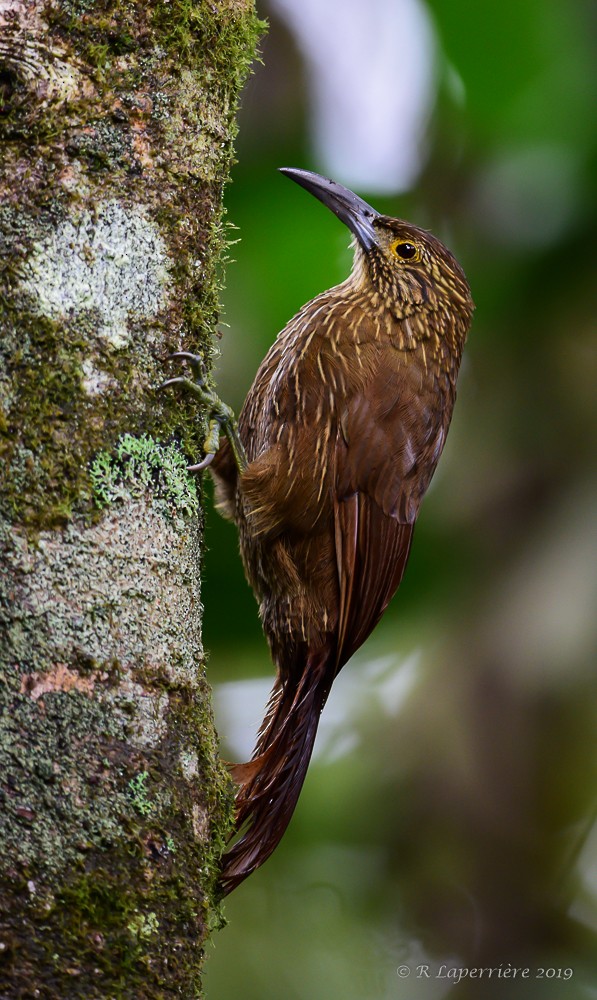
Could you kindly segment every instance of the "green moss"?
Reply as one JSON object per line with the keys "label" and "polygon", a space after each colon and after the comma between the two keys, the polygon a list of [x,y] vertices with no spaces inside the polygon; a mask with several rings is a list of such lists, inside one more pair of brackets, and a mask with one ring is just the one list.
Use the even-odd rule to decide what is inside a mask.
{"label": "green moss", "polygon": [[117,123],[107,118],[89,121],[86,130],[75,133],[70,140],[70,153],[76,153],[79,159],[87,164],[90,170],[129,168],[131,161],[131,149],[130,138]]}
{"label": "green moss", "polygon": [[[0,875],[0,897],[14,900],[14,953],[9,950],[13,938],[13,917],[9,911],[4,914],[3,941],[10,944],[0,968],[0,990],[17,982],[29,985],[28,963],[31,962],[31,982],[39,985],[42,968],[57,996],[95,1000],[108,995],[125,999],[143,996],[147,1000],[168,997],[173,981],[183,984],[190,997],[199,993],[202,955],[198,945],[209,931],[223,925],[220,908],[213,902],[219,859],[232,812],[232,783],[217,756],[207,688],[169,685],[169,716],[166,740],[140,757],[126,743],[126,712],[117,727],[94,701],[80,694],[55,693],[46,697],[44,708],[23,697],[17,720],[14,710],[2,711],[6,732],[0,741],[0,765],[6,790],[0,832],[5,852],[11,857],[10,885]],[[16,735],[11,731],[23,721],[22,706],[30,713],[27,773],[15,773],[11,750]],[[65,809],[71,813],[68,843],[58,833],[62,821],[54,819]],[[192,781],[179,762],[192,757],[198,770]],[[18,789],[20,799],[29,805],[15,816],[11,789]],[[198,813],[210,819],[200,831],[190,818]],[[25,951],[16,947],[24,932],[34,944]],[[30,900],[24,915],[17,902],[24,896]],[[131,775],[130,766],[144,767]],[[44,959],[38,949],[48,949]]]}
{"label": "green moss", "polygon": [[149,777],[148,772],[144,771],[136,775],[129,781],[128,786],[132,804],[136,811],[142,816],[147,816],[153,811],[153,803],[149,800],[146,786],[146,782]]}
{"label": "green moss", "polygon": [[176,53],[183,63],[196,63],[199,59],[204,66],[206,57],[211,70],[216,71],[218,82],[225,79],[234,91],[238,92],[250,69],[259,39],[267,24],[254,16],[248,4],[232,3],[216,5],[206,0],[157,0],[152,6],[152,25],[158,30],[166,48]]}
{"label": "green moss", "polygon": [[198,509],[198,500],[195,482],[187,471],[187,460],[176,444],[163,445],[147,435],[136,437],[126,433],[118,441],[113,454],[105,451],[99,452],[92,463],[90,471],[95,501],[100,508],[119,500],[140,497],[150,488],[154,502],[164,514],[169,515],[174,507],[177,512],[188,516],[195,515]]}
{"label": "green moss", "polygon": [[[98,766],[99,753],[113,764],[122,764],[117,741],[126,739],[127,720],[108,702],[95,701],[76,691],[55,693],[39,704],[27,696],[13,695],[5,684],[0,696],[0,772],[15,779],[18,795],[11,794],[5,787],[0,790],[1,809],[0,832],[4,849],[16,865],[33,866],[40,857],[47,873],[57,875],[65,866],[76,865],[85,854],[90,843],[112,844],[122,838],[122,819],[131,808],[116,767]],[[21,737],[21,726],[26,726],[29,733],[26,771],[15,762],[12,750]]]}
{"label": "green moss", "polygon": [[[170,737],[166,754],[174,776],[168,788],[171,796],[167,811],[170,816],[185,818],[185,824],[163,828],[163,838],[168,850],[184,857],[189,848],[189,831],[188,818],[192,815],[196,800],[192,790],[201,789],[201,811],[209,820],[199,841],[202,845],[201,856],[202,883],[214,888],[219,877],[221,856],[225,849],[234,825],[234,806],[235,786],[226,767],[220,758],[218,736],[215,728],[208,681],[202,677],[197,690],[174,684],[165,679],[161,682],[169,693],[170,712],[168,730]],[[205,918],[212,922],[214,927],[222,925],[223,917],[217,905],[211,912],[209,906],[203,910]],[[148,767],[148,781],[152,780],[152,769]],[[156,787],[160,782],[160,775],[155,774]],[[159,814],[153,814],[152,821],[158,822]],[[156,804],[158,812],[161,804],[158,797]]]}
{"label": "green moss", "polygon": [[[0,314],[0,511],[6,518],[0,543],[14,560],[23,597],[18,613],[7,615],[0,646],[8,682],[0,687],[0,836],[8,868],[0,877],[3,926],[0,995],[47,996],[158,1000],[174,995],[200,996],[201,946],[209,931],[222,924],[216,886],[221,855],[232,824],[234,787],[219,755],[195,616],[201,613],[196,580],[198,493],[184,466],[200,454],[206,424],[194,401],[175,391],[158,393],[155,388],[172,372],[165,360],[171,351],[187,346],[204,357],[208,378],[217,318],[224,236],[221,224],[222,192],[233,156],[236,103],[262,26],[245,0],[154,0],[58,0],[44,8],[49,39],[89,86],[62,100],[43,100],[29,79],[16,82],[14,97],[0,123],[6,177],[21,177],[17,198],[2,212]],[[123,338],[107,339],[102,303],[73,302],[73,283],[65,283],[54,312],[40,315],[35,286],[43,284],[43,260],[28,285],[35,250],[69,221],[116,196],[125,210],[133,206],[160,229],[171,284],[152,312],[126,311]],[[126,564],[143,568],[125,598],[105,566],[105,534],[112,524]],[[188,593],[180,606],[168,587],[169,565],[182,561]],[[101,507],[124,496],[137,502],[122,506],[122,516],[102,516]],[[0,612],[12,605],[12,580],[3,590]],[[151,552],[142,548],[141,537],[152,538]],[[156,502],[169,520],[154,516]]]}
{"label": "green moss", "polygon": [[[222,83],[230,93],[233,113],[235,99],[250,69],[259,39],[266,25],[256,17],[250,4],[231,0],[227,3],[214,4],[208,0],[155,0],[150,6],[126,0],[98,0],[94,3],[84,0],[61,0],[49,13],[50,27],[62,30],[69,41],[76,43],[80,57],[103,72],[109,71],[112,60],[124,53],[141,52],[145,61],[157,57],[163,65],[165,57],[172,59],[174,70],[190,65],[207,71],[211,83],[213,75],[218,86]],[[159,36],[160,51],[151,55],[140,40],[148,36]]]}
{"label": "green moss", "polygon": [[[152,320],[153,341],[172,349],[180,347],[180,330],[191,348],[204,356],[208,373],[214,355],[213,334],[217,323],[225,241],[220,221],[222,190],[232,160],[237,96],[252,61],[263,26],[247,3],[212,4],[209,0],[156,0],[156,4],[78,0],[62,0],[48,11],[49,27],[79,59],[93,62],[96,98],[71,101],[67,151],[88,177],[93,173],[99,200],[103,183],[134,201],[142,195],[160,229],[173,264],[171,278],[177,293],[166,312]],[[57,187],[52,202],[42,206],[22,202],[2,218],[13,273],[6,272],[0,311],[5,357],[1,361],[9,386],[0,406],[0,506],[7,515],[35,529],[63,525],[76,513],[94,513],[89,467],[98,451],[107,450],[125,432],[166,440],[176,438],[191,461],[197,460],[205,431],[194,404],[172,391],[156,398],[152,387],[164,379],[163,364],[147,344],[147,323],[128,317],[132,340],[127,351],[101,348],[93,360],[94,366],[115,382],[115,391],[91,398],[83,389],[82,366],[104,320],[95,310],[80,310],[75,318],[37,315],[22,303],[9,304],[19,279],[19,264],[59,222],[71,216],[68,188]],[[0,125],[13,140],[22,135],[32,156],[30,170],[47,172],[39,191],[51,190],[55,176],[64,169],[64,109],[50,104],[41,111],[31,95],[22,106],[8,107]],[[141,161],[136,139],[150,150],[167,150],[157,163]],[[8,145],[6,168],[9,173],[18,144]],[[164,183],[172,185],[173,198],[160,197]],[[19,175],[28,173],[19,159]]]}
{"label": "green moss", "polygon": [[98,68],[106,67],[105,66],[111,53],[109,45],[102,43],[95,43],[90,41],[86,48],[86,55],[88,63],[92,66]]}
{"label": "green moss", "polygon": [[162,998],[168,995],[175,975],[193,997],[200,988],[201,955],[196,946],[196,932],[201,907],[198,899],[190,913],[184,903],[177,912],[175,904],[176,893],[188,897],[178,876],[172,877],[169,861],[149,863],[140,853],[123,857],[116,873],[100,868],[78,873],[56,897],[56,907],[47,917],[48,943],[59,938],[61,942],[60,953],[53,953],[54,985],[60,987],[58,995],[73,998],[100,998],[108,994],[119,998]]}
{"label": "green moss", "polygon": [[147,940],[158,933],[160,925],[155,913],[152,912],[147,914],[140,913],[136,914],[128,923],[127,928],[132,935],[137,938],[141,938]]}
{"label": "green moss", "polygon": [[[89,353],[84,314],[66,324],[22,311],[3,310],[0,303],[0,320],[4,319],[0,359],[5,376],[4,394],[0,396],[0,508],[7,516],[37,530],[64,524],[76,513],[89,513],[128,490],[128,495],[140,496],[141,488],[154,490],[158,505],[164,514],[176,512],[177,516],[194,516],[198,507],[196,487],[185,467],[201,453],[206,424],[197,418],[197,405],[173,391],[158,393],[154,387],[169,373],[148,351],[140,333],[133,328],[131,351],[113,350],[110,345],[101,345],[93,366],[108,383],[107,391],[94,394],[86,391],[84,366]],[[107,458],[105,441],[120,441],[112,458]],[[158,437],[180,439],[181,447],[156,443]]]}

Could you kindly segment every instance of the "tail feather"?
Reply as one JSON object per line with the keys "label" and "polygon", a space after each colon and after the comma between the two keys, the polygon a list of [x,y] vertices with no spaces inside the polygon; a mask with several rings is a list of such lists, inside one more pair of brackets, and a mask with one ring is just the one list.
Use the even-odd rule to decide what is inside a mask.
{"label": "tail feather", "polygon": [[269,858],[284,834],[295,808],[306,774],[314,744],[321,712],[330,686],[329,671],[330,658],[327,650],[308,655],[298,686],[287,684],[274,689],[266,722],[260,736],[255,755],[250,762],[232,768],[233,777],[240,782],[236,800],[237,809],[236,828],[242,834],[224,855],[220,883],[225,896]]}

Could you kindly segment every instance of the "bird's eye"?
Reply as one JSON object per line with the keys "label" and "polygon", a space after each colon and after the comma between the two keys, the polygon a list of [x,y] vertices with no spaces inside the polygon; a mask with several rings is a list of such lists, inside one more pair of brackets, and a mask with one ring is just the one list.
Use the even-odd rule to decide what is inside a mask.
{"label": "bird's eye", "polygon": [[412,261],[419,258],[419,251],[416,245],[408,241],[397,241],[392,247],[393,253],[402,260]]}

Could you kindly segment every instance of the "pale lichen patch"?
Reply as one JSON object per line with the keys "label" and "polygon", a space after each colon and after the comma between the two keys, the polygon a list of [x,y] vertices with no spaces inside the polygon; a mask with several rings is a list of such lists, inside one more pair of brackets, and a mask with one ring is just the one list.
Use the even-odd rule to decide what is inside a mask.
{"label": "pale lichen patch", "polygon": [[184,751],[180,753],[179,758],[182,772],[188,781],[198,776],[199,772],[199,764],[198,755],[194,752]]}
{"label": "pale lichen patch", "polygon": [[167,733],[167,713],[169,705],[168,695],[162,692],[146,691],[138,684],[126,682],[121,685],[120,693],[125,696],[130,693],[131,701],[135,707],[135,718],[131,725],[129,736],[130,742],[139,747],[146,748],[157,746],[159,742]]}
{"label": "pale lichen patch", "polygon": [[[199,619],[194,613],[200,604],[197,543],[199,530],[194,518],[182,533],[175,523],[163,517],[150,500],[127,501],[90,526],[76,519],[59,532],[39,532],[34,541],[21,531],[10,531],[11,546],[5,544],[10,527],[0,522],[0,551],[5,572],[0,578],[3,601],[25,611],[3,631],[3,638],[10,646],[10,663],[27,665],[22,671],[34,676],[32,684],[53,683],[53,691],[44,692],[45,699],[66,694],[89,695],[81,686],[85,677],[102,685],[102,691],[95,691],[97,703],[117,695],[119,704],[143,699],[141,738],[145,746],[149,729],[160,736],[166,707],[163,685],[155,681],[160,675],[177,684],[197,686],[201,672]],[[56,665],[65,665],[60,674]]]}
{"label": "pale lichen patch", "polygon": [[85,209],[76,217],[67,218],[34,247],[33,252],[23,266],[24,280],[20,286],[33,300],[36,312],[51,319],[67,319],[92,310],[98,318],[97,334],[117,348],[125,347],[131,336],[128,326],[130,318],[149,319],[156,316],[166,303],[170,280],[166,247],[156,225],[144,215],[140,208],[127,208],[116,201],[106,201],[99,204],[93,213]]}
{"label": "pale lichen patch", "polygon": [[206,810],[198,803],[194,803],[192,807],[192,825],[195,838],[200,841],[204,841],[208,838],[209,832],[209,818]]}
{"label": "pale lichen patch", "polygon": [[100,395],[112,388],[116,387],[117,383],[111,376],[95,367],[92,361],[88,358],[82,363],[82,386],[86,393],[91,396]]}

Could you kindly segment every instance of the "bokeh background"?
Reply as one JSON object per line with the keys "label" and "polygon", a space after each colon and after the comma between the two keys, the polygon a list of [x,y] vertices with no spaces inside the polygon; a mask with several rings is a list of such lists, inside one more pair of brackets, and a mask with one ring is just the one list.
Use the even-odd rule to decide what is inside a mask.
{"label": "bokeh background", "polygon": [[[229,925],[215,937],[207,965],[207,1000],[352,1000],[472,998],[597,998],[597,446],[596,12],[587,0],[264,0],[259,13],[270,22],[262,59],[243,96],[236,168],[227,195],[231,263],[227,270],[218,379],[222,397],[239,409],[259,362],[276,334],[303,302],[344,278],[350,266],[349,233],[322,205],[275,171],[280,165],[314,168],[353,188],[380,209],[431,229],[453,248],[468,274],[478,308],[459,383],[459,397],[447,446],[420,517],[406,579],[381,624],[339,677],[326,707],[312,765],[291,827],[273,858],[225,902]],[[209,514],[205,588],[205,635],[224,755],[245,760],[263,712],[273,674],[252,595],[243,579],[234,527]],[[502,975],[458,984],[445,971],[453,966],[502,969]],[[504,977],[509,968],[530,968],[525,980]]]}

